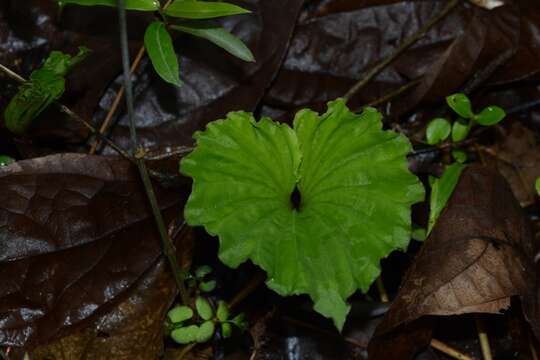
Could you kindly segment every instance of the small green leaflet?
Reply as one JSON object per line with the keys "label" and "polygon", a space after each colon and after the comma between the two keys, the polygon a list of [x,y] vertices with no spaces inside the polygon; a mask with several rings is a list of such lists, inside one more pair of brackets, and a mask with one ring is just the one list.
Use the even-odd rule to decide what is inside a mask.
{"label": "small green leaflet", "polygon": [[156,20],[148,26],[145,32],[144,39],[144,44],[154,68],[162,79],[174,85],[179,86],[182,84],[179,78],[179,68],[177,56],[173,46],[172,39],[166,28],[165,24]]}
{"label": "small green leaflet", "polygon": [[216,26],[209,26],[193,24],[189,26],[183,25],[171,25],[172,29],[187,33],[207,40],[222,48],[231,54],[245,61],[250,62],[254,62],[254,56],[247,46],[238,38],[224,29]]}
{"label": "small green leaflet", "polygon": [[449,121],[443,118],[435,118],[428,124],[426,132],[427,143],[431,145],[435,145],[447,139],[451,132],[451,126]]}
{"label": "small green leaflet", "polygon": [[466,166],[459,163],[455,163],[448,166],[442,176],[438,179],[434,180],[432,187],[430,201],[430,211],[427,235],[429,234],[446,205],[452,194],[454,189],[458,182],[462,172]]}
{"label": "small green leaflet", "polygon": [[242,14],[251,12],[236,5],[223,2],[197,1],[191,0],[176,0],[164,10],[167,16],[191,19],[207,19]]}
{"label": "small green leaflet", "polygon": [[[411,228],[410,205],[423,200],[424,190],[417,178],[409,172],[406,157],[411,148],[409,141],[401,135],[382,129],[381,115],[374,108],[367,108],[360,114],[351,113],[342,99],[329,103],[328,112],[322,115],[307,109],[297,113],[293,128],[266,118],[256,121],[251,113],[231,112],[226,119],[209,123],[205,131],[195,133],[196,148],[181,161],[181,172],[193,178],[193,188],[185,209],[185,218],[191,226],[203,225],[210,234],[220,236],[219,258],[228,266],[235,267],[250,259],[268,273],[268,286],[282,295],[309,294],[315,304],[315,310],[328,317],[341,329],[349,309],[346,299],[358,289],[367,291],[380,272],[380,260],[396,249],[405,249],[410,241]],[[296,206],[291,200],[291,195],[299,191],[301,199]]]}
{"label": "small green leaflet", "polygon": [[90,50],[81,46],[78,54],[74,56],[57,51],[52,51],[42,67],[32,72],[30,80],[21,85],[17,93],[11,100],[6,109],[4,114],[6,127],[12,132],[16,134],[23,134],[31,124],[33,120],[39,116],[48,106],[61,97],[65,90],[65,77],[73,66],[77,65],[80,62],[89,54]]}
{"label": "small green leaflet", "polygon": [[535,184],[535,188],[538,195],[539,197],[540,195],[540,177],[536,179]]}
{"label": "small green leaflet", "polygon": [[[160,5],[158,0],[124,0],[126,10],[154,11],[159,9]],[[117,0],[59,0],[57,2],[60,8],[68,4],[72,4],[86,6],[102,6],[117,7]]]}

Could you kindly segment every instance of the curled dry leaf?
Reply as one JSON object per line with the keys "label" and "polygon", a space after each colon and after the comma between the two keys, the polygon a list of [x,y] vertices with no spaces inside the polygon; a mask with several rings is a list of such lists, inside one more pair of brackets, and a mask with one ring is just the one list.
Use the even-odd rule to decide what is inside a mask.
{"label": "curled dry leaf", "polygon": [[[110,308],[126,297],[129,290],[154,268],[161,255],[160,242],[137,171],[131,163],[123,159],[72,154],[64,154],[22,161],[0,169],[0,292],[0,345],[30,348],[50,341],[89,324],[97,315]],[[156,187],[157,196],[167,222],[180,213],[182,194]]]}
{"label": "curled dry leaf", "polygon": [[405,277],[396,299],[377,330],[375,337],[386,336],[396,330],[399,337],[399,327],[404,326],[425,315],[451,315],[475,312],[488,313],[497,313],[510,305],[510,296],[525,295],[529,292],[529,287],[535,282],[534,267],[532,261],[534,255],[533,234],[528,222],[504,178],[495,172],[483,167],[471,166],[465,170],[447,206]]}

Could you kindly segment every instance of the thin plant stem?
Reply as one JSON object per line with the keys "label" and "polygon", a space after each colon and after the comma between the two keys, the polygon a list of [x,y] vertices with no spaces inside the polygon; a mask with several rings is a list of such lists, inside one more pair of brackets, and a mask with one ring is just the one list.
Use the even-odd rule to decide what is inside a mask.
{"label": "thin plant stem", "polygon": [[[100,134],[105,134],[110,126],[114,115],[116,112],[123,98],[125,89],[124,85],[122,84],[114,99],[112,104],[99,130]],[[146,53],[144,45],[140,47],[140,48],[130,68],[130,76],[138,69],[145,54]],[[89,154],[94,154],[99,146],[100,146],[99,139],[92,144]],[[160,11],[161,16],[163,17],[162,11],[168,7],[173,0],[168,0]]]}
{"label": "thin plant stem", "polygon": [[351,87],[349,91],[345,94],[344,98],[348,100],[363,88],[380,72],[401,55],[406,50],[424,36],[432,27],[449,14],[452,10],[458,6],[461,0],[450,0],[442,11],[431,19],[413,35],[402,43],[393,53],[373,67],[363,78]]}
{"label": "thin plant stem", "polygon": [[124,0],[117,0],[119,19],[121,48],[125,94],[133,153],[152,211],[158,230],[162,244],[163,251],[168,261],[172,271],[182,302],[188,306],[189,300],[188,293],[185,286],[185,275],[178,263],[176,254],[176,250],[174,245],[168,234],[146,166],[144,158],[145,153],[144,149],[139,147],[135,123],[134,113],[133,98],[129,60],[129,56],[127,32],[127,24]]}
{"label": "thin plant stem", "polygon": [[384,96],[369,103],[365,106],[370,106],[375,107],[385,103],[400,95],[405,92],[419,84],[421,81],[421,79],[415,79],[386,94]]}
{"label": "thin plant stem", "polygon": [[[72,119],[80,123],[96,136],[105,142],[122,156],[129,160],[132,160],[130,156],[122,149],[112,141],[98,131],[93,126],[78,115],[66,106],[55,100],[55,104],[61,112],[67,115]],[[27,80],[15,72],[11,70],[4,65],[0,64],[0,70],[11,78],[20,83],[25,83]]]}

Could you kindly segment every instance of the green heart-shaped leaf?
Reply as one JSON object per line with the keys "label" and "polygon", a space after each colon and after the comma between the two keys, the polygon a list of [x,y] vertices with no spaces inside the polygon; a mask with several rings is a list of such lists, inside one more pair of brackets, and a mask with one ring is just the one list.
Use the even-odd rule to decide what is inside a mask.
{"label": "green heart-shaped leaf", "polygon": [[282,295],[309,294],[315,303],[315,310],[332,319],[340,330],[350,309],[345,300],[359,288],[365,292],[380,273],[380,260],[396,249],[405,249],[410,240],[410,206],[423,198],[423,187],[415,176],[408,171],[406,155],[412,147],[406,138],[391,131],[383,131],[380,112],[368,107],[360,114],[351,113],[342,99],[330,102],[328,111],[323,116],[309,110],[302,110],[295,116],[294,129],[266,118],[256,121],[251,114],[243,112],[230,113],[226,119],[209,123],[205,131],[194,134],[198,146],[181,161],[181,172],[193,178],[193,189],[185,209],[185,217],[190,226],[203,225],[209,233],[220,237],[220,259],[232,268],[249,259],[268,272],[268,286]]}
{"label": "green heart-shaped leaf", "polygon": [[458,119],[453,123],[452,130],[452,141],[457,142],[465,140],[469,133],[471,129],[471,122],[463,119]]}
{"label": "green heart-shaped leaf", "polygon": [[199,343],[203,343],[211,339],[214,333],[215,329],[215,324],[211,321],[205,321],[199,328],[199,329],[197,333],[195,341]]}

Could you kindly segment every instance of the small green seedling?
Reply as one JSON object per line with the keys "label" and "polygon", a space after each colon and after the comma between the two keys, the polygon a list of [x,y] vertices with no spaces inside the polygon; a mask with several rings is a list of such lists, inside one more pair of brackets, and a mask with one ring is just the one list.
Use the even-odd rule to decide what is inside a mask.
{"label": "small green seedling", "polygon": [[[248,62],[254,61],[254,56],[247,46],[238,38],[220,26],[209,22],[200,22],[221,17],[250,13],[250,11],[236,5],[219,1],[176,0],[163,6],[156,0],[125,0],[125,8],[130,10],[156,13],[157,19],[146,28],[144,39],[144,45],[153,66],[158,75],[165,81],[180,87],[182,83],[179,76],[179,66],[171,35],[170,30],[178,31],[207,40],[220,47],[234,56]],[[102,6],[117,7],[117,0],[56,0],[61,9],[68,4],[87,6]]]}
{"label": "small green seedling", "polygon": [[16,162],[16,160],[8,156],[4,155],[0,155],[0,167],[6,166],[11,164],[15,162]]}
{"label": "small green seedling", "polygon": [[[446,99],[448,106],[459,116],[452,124],[449,120],[442,118],[436,118],[431,120],[426,129],[426,142],[431,145],[436,145],[445,141],[450,137],[452,142],[460,142],[465,140],[469,134],[473,126],[477,125],[484,126],[490,126],[499,123],[506,115],[505,111],[501,108],[497,106],[489,106],[481,110],[478,114],[474,113],[471,102],[465,94],[459,93],[448,96]],[[458,163],[465,163],[467,160],[467,152],[460,150],[452,150],[452,156]]]}
{"label": "small green seedling", "polygon": [[209,341],[213,336],[217,327],[220,326],[222,338],[227,338],[232,335],[233,325],[244,331],[247,327],[244,315],[240,314],[230,320],[230,311],[226,303],[222,301],[219,302],[216,311],[206,298],[199,296],[195,301],[196,317],[194,311],[190,307],[182,305],[178,305],[172,308],[167,314],[166,325],[169,334],[172,339],[179,344],[202,343]]}
{"label": "small green seedling", "polygon": [[85,59],[91,50],[81,46],[77,55],[73,56],[57,51],[52,51],[41,68],[33,71],[29,80],[19,87],[17,94],[12,98],[6,109],[4,114],[5,120],[5,126],[12,132],[16,134],[23,134],[37,117],[50,105],[61,97],[65,90],[65,77],[73,67]]}
{"label": "small green seedling", "polygon": [[208,279],[209,276],[213,271],[211,267],[207,265],[205,265],[196,269],[193,275],[189,275],[187,279],[188,287],[192,288],[196,288],[202,292],[207,293],[212,292],[216,288],[217,282],[212,279]]}

